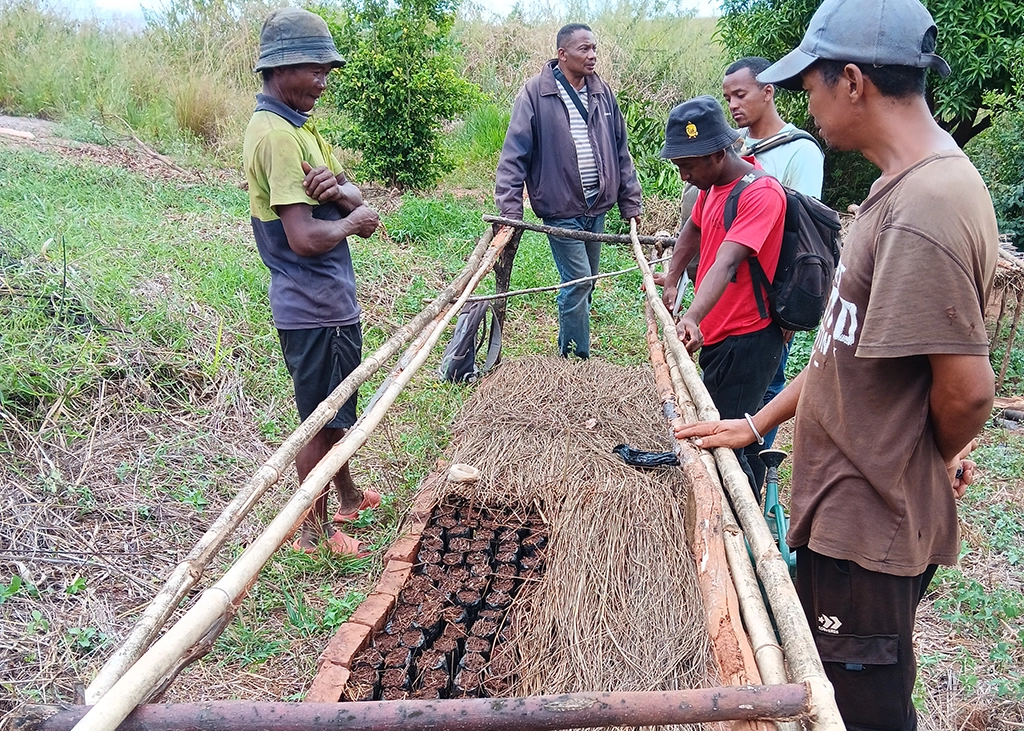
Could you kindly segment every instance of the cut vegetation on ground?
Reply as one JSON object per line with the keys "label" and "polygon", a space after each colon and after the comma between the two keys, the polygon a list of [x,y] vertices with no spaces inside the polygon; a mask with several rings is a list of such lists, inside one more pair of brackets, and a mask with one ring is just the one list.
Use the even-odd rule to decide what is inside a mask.
{"label": "cut vegetation on ground", "polygon": [[[127,632],[166,577],[244,482],[297,425],[290,384],[269,315],[267,275],[254,246],[239,166],[241,136],[257,83],[249,72],[259,24],[269,8],[261,2],[214,4],[177,0],[140,31],[70,20],[32,3],[0,1],[0,111],[46,119],[0,119],[0,126],[23,134],[0,134],[0,651],[0,728],[23,703],[72,703]],[[918,642],[920,677],[915,697],[923,731],[1018,729],[1024,725],[1024,536],[1024,434],[992,426],[981,435],[979,480],[960,504],[963,545],[960,565],[940,570],[921,606]],[[445,141],[458,163],[436,189],[414,195],[367,182],[363,191],[382,214],[383,227],[368,241],[353,241],[367,353],[378,346],[460,271],[492,206],[493,172],[515,90],[543,61],[561,19],[514,16],[500,23],[463,11],[456,26],[464,73],[484,94],[481,103],[446,128]],[[325,642],[377,582],[382,550],[359,562],[281,551],[273,558],[211,653],[186,669],[164,698],[170,702],[222,699],[300,700],[306,692]],[[657,160],[665,113],[672,103],[699,93],[718,94],[725,53],[712,37],[715,22],[627,3],[603,9],[592,22],[602,42],[602,72],[619,91],[645,187],[645,233],[675,228],[677,177]],[[434,377],[436,353],[352,462],[355,480],[384,494],[383,506],[363,514],[352,531],[376,549],[389,545],[420,481],[448,451],[455,419],[479,387],[446,384]],[[636,273],[599,281],[591,324],[597,361],[641,370],[648,364],[640,276]],[[509,303],[503,355],[509,363],[554,352],[557,327],[553,292],[516,298]],[[969,151],[1007,202],[1019,181],[1019,101],[1007,106]],[[259,533],[297,484],[292,470],[246,521],[210,569],[214,577]],[[557,283],[545,238],[527,232],[515,260],[513,290]],[[1001,396],[1024,391],[1024,347],[1018,333]],[[634,262],[627,247],[605,246],[602,270],[625,269]],[[812,337],[800,334],[790,360],[792,376],[806,360]],[[345,115],[322,110],[328,136],[344,134]],[[358,168],[359,154],[341,149],[344,165]],[[784,425],[779,446],[789,448],[790,428]],[[362,388],[364,403],[383,376]]]}

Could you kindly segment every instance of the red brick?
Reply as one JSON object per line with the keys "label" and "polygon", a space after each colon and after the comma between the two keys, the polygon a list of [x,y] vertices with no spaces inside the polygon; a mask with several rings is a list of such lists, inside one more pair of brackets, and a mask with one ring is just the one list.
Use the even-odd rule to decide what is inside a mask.
{"label": "red brick", "polygon": [[376,592],[369,595],[359,606],[347,621],[369,626],[374,633],[379,632],[387,622],[389,615],[396,602],[396,598],[394,595]]}
{"label": "red brick", "polygon": [[409,510],[408,519],[413,522],[421,522],[426,523],[429,519],[434,507],[436,503],[436,492],[435,487],[440,478],[439,473],[432,473],[422,482],[418,493],[414,501]]}
{"label": "red brick", "polygon": [[321,660],[347,667],[355,655],[368,644],[371,633],[371,628],[363,624],[347,622],[342,624],[338,631],[330,641],[320,657]]}
{"label": "red brick", "polygon": [[338,702],[350,676],[349,668],[327,661],[322,662],[312,683],[304,698],[305,702],[333,703]]}
{"label": "red brick", "polygon": [[420,546],[420,537],[422,530],[413,534],[404,536],[393,542],[385,554],[384,559],[385,564],[392,560],[414,563]]}
{"label": "red brick", "polygon": [[429,522],[429,516],[413,519],[413,516],[407,515],[400,526],[403,532],[409,535],[421,536],[423,532],[426,528]]}
{"label": "red brick", "polygon": [[391,560],[386,563],[385,569],[375,589],[375,592],[397,596],[403,586],[411,573],[413,563],[406,561]]}

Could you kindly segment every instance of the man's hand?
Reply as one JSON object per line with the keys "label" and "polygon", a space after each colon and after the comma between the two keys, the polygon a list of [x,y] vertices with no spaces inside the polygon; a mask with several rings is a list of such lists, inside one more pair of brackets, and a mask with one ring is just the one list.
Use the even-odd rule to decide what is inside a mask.
{"label": "man's hand", "polygon": [[678,284],[674,284],[664,281],[667,275],[663,275],[663,286],[662,299],[663,303],[670,313],[673,313],[675,307],[678,294]]}
{"label": "man's hand", "polygon": [[342,200],[343,196],[342,187],[347,181],[342,173],[335,175],[327,166],[319,166],[314,168],[304,159],[301,163],[305,177],[303,181],[303,185],[307,195],[320,203],[335,202]]}
{"label": "man's hand", "polygon": [[349,213],[346,219],[349,223],[355,226],[353,233],[363,238],[369,238],[376,230],[379,224],[379,217],[377,212],[373,209],[366,205],[361,205]]}
{"label": "man's hand", "polygon": [[[680,340],[686,348],[687,352],[691,354],[695,352],[702,346],[704,339],[697,322],[690,315],[688,310],[679,320],[676,327],[678,336]],[[673,293],[673,299],[672,306],[674,306],[675,295]]]}
{"label": "man's hand", "polygon": [[977,465],[974,461],[966,458],[978,445],[978,440],[974,439],[952,460],[946,466],[955,498],[960,500],[966,492],[967,487],[973,483]]}
{"label": "man's hand", "polygon": [[724,447],[739,449],[755,442],[756,438],[745,419],[733,419],[720,421],[702,422],[685,425],[676,429],[674,433],[677,439],[693,439],[694,444],[705,449]]}

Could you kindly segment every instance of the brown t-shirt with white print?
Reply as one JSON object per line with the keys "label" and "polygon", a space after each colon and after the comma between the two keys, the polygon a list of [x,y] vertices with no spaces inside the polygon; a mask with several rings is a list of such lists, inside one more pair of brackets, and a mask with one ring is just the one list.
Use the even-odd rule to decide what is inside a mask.
{"label": "brown t-shirt with white print", "polygon": [[992,284],[998,255],[998,231],[991,200],[982,179],[967,157],[956,149],[932,155],[902,172],[863,203],[847,235],[831,296],[813,348],[797,409],[789,545],[808,546],[819,554],[852,561],[869,570],[903,576],[919,575],[931,564],[954,564],[959,553],[955,502],[950,482],[934,439],[929,410],[931,375],[928,354],[989,354],[983,312]]}

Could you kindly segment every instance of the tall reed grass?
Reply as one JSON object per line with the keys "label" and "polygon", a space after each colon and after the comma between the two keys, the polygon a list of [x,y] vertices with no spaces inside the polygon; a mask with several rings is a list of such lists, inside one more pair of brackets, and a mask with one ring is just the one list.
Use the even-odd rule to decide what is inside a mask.
{"label": "tall reed grass", "polygon": [[126,125],[135,135],[154,143],[201,141],[211,151],[235,155],[258,82],[251,72],[260,24],[270,5],[257,0],[206,3],[201,0],[176,0],[161,11],[147,12],[145,27],[136,29],[94,18],[82,20],[48,6],[41,0],[0,0],[0,108],[6,112],[59,120],[86,119],[124,133]]}
{"label": "tall reed grass", "polygon": [[[88,120],[120,132],[131,131],[159,149],[190,144],[225,163],[238,164],[241,141],[260,79],[250,71],[257,54],[259,28],[276,0],[171,0],[160,10],[146,12],[143,28],[132,28],[97,19],[79,20],[41,0],[0,0],[0,111],[63,120]],[[556,29],[569,20],[589,21],[600,38],[600,72],[618,92],[632,127],[635,119],[634,155],[643,159],[660,144],[660,127],[672,104],[693,95],[717,90],[723,61],[721,51],[712,38],[714,19],[693,17],[666,4],[644,0],[614,0],[593,6],[574,0],[558,13],[550,9],[530,17],[516,11],[503,21],[468,3],[461,12],[456,32],[463,49],[464,75],[482,87],[493,102],[467,114],[459,146],[466,151],[472,179],[500,147],[501,128],[518,88],[553,54]],[[326,128],[343,129],[335,120]]]}

